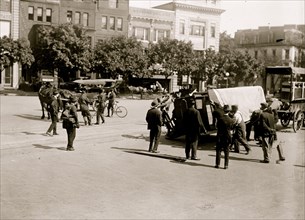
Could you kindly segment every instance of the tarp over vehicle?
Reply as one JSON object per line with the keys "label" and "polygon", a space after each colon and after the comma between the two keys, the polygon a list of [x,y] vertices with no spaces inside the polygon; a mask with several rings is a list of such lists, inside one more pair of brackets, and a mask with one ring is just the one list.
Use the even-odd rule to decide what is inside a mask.
{"label": "tarp over vehicle", "polygon": [[266,102],[265,96],[262,87],[258,86],[250,86],[248,87],[238,87],[232,88],[214,89],[210,89],[209,88],[208,93],[210,100],[216,103],[218,103],[222,106],[226,104],[231,105],[238,105],[238,110],[242,113],[244,121],[246,121],[250,120],[250,117],[253,111],[258,110],[260,107],[260,103],[265,102]]}

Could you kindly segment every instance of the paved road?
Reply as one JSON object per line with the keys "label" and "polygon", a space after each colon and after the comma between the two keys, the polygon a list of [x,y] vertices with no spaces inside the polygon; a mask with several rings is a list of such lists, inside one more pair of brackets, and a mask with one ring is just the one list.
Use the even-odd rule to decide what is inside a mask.
{"label": "paved road", "polygon": [[161,138],[160,153],[152,155],[146,152],[148,145],[148,133],[144,119],[150,100],[119,100],[129,111],[128,117],[121,119],[116,117],[108,118],[105,124],[98,126],[84,127],[78,129],[74,152],[66,152],[66,134],[59,123],[59,136],[47,137],[43,135],[49,126],[49,121],[40,119],[41,114],[38,97],[0,96],[1,115],[1,219],[199,219],[304,219],[305,191],[304,177],[305,165],[304,157],[305,129],[295,134],[290,127],[279,132],[279,139],[285,141],[284,148],[286,161],[276,164],[277,152],[274,150],[271,164],[261,164],[262,150],[252,141],[253,153],[247,156],[243,154],[230,154],[230,165],[228,170],[213,168],[215,159],[214,143],[209,140],[201,143],[199,153],[200,161],[179,162],[177,158],[184,156],[183,139],[172,141]]}

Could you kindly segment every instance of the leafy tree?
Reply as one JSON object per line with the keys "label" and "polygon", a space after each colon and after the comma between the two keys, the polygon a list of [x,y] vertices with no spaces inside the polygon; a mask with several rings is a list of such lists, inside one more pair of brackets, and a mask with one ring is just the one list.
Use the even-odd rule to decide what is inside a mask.
{"label": "leafy tree", "polygon": [[225,56],[211,49],[208,49],[204,51],[197,51],[195,56],[193,60],[193,64],[195,67],[193,72],[192,73],[193,78],[198,81],[206,81],[208,85],[214,85],[215,83],[215,79],[223,76],[226,71],[227,65]]}
{"label": "leafy tree", "polygon": [[67,72],[75,73],[78,71],[86,72],[90,71],[91,63],[90,63],[92,54],[91,49],[91,43],[89,38],[86,34],[86,31],[80,26],[69,24],[62,24],[57,27],[53,26],[42,26],[38,28],[38,43],[34,51],[35,57],[37,61],[37,65],[39,69],[47,69],[52,70],[58,68],[59,71],[69,73]]}
{"label": "leafy tree", "polygon": [[94,67],[94,71],[100,73],[101,77],[111,78],[115,78],[121,74],[126,81],[131,75],[139,77],[145,76],[148,72],[148,60],[146,54],[146,52],[141,43],[134,38],[128,38],[122,35],[123,36],[112,37],[98,42],[95,47],[94,52],[94,61],[93,65]]}
{"label": "leafy tree", "polygon": [[162,73],[165,77],[169,77],[173,72],[177,72],[179,76],[180,75],[187,75],[193,70],[192,61],[194,57],[194,53],[192,47],[192,43],[188,42],[180,41],[176,39],[165,39],[155,44],[151,42],[148,47],[148,55],[151,65],[158,64],[162,65],[163,70]]}
{"label": "leafy tree", "polygon": [[229,35],[226,32],[220,33],[219,49],[219,53],[226,55],[232,53],[235,49],[236,48],[235,45],[234,38],[233,38]]}
{"label": "leafy tree", "polygon": [[1,56],[0,57],[0,61],[1,71],[5,68],[11,66],[14,62],[19,62],[26,67],[30,67],[31,65],[34,61],[34,57],[31,50],[29,43],[26,39],[22,38],[23,39],[14,40],[5,36],[1,38],[0,39],[0,52]]}
{"label": "leafy tree", "polygon": [[234,79],[234,86],[238,86],[239,82],[244,82],[245,85],[253,85],[258,78],[262,76],[264,65],[259,61],[254,58],[248,53],[242,53],[238,51],[234,51],[234,53],[227,57],[228,66],[226,67],[226,71],[230,73],[230,77]]}

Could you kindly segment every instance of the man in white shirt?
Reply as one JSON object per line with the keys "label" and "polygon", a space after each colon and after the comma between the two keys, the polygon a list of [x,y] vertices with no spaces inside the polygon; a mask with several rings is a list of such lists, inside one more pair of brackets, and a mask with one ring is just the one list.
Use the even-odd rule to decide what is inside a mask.
{"label": "man in white shirt", "polygon": [[240,151],[239,147],[239,143],[243,145],[244,146],[246,151],[246,155],[248,155],[249,154],[251,150],[246,140],[246,127],[245,123],[243,119],[242,113],[239,111],[238,110],[238,105],[232,105],[232,109],[231,113],[235,122],[235,127],[234,131],[232,144],[234,145],[234,151],[237,153],[241,152]]}

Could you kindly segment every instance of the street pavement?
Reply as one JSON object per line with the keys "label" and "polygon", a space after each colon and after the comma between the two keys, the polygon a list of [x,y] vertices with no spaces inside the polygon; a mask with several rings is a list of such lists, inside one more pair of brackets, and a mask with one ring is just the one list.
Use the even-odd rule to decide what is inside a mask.
{"label": "street pavement", "polygon": [[167,219],[305,219],[304,209],[305,187],[304,181],[305,161],[304,156],[305,128],[295,134],[291,128],[283,129],[278,133],[278,138],[284,142],[283,148],[286,161],[278,163],[278,152],[274,148],[271,164],[258,163],[264,157],[261,148],[251,141],[252,151],[250,155],[231,153],[229,170],[215,169],[215,145],[213,137],[204,139],[200,144],[198,155],[202,160],[182,162],[178,159],[184,158],[184,139],[168,140],[164,138],[166,130],[164,127],[158,154],[148,153],[148,132],[145,121],[146,112],[152,100],[141,100],[119,99],[119,103],[128,109],[127,118],[106,118],[106,123],[101,125],[84,126],[80,113],[81,126],[77,131],[74,152],[66,152],[67,136],[62,127],[62,123],[58,123],[58,136],[49,137],[44,135],[51,122],[46,119],[41,121],[41,112],[38,97],[0,96],[1,116],[1,219]]}

